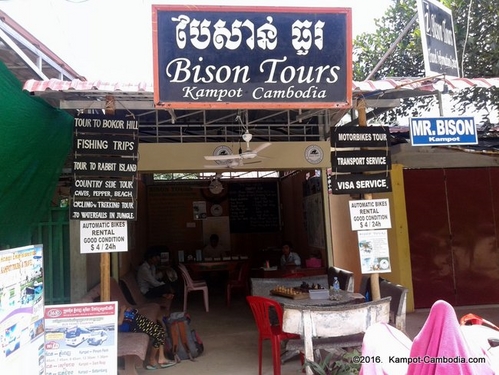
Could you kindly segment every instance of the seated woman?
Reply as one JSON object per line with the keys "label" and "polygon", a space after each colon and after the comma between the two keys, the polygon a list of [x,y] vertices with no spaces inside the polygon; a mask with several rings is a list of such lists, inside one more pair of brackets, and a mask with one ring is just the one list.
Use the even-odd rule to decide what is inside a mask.
{"label": "seated woman", "polygon": [[146,366],[146,369],[151,370],[170,367],[176,364],[176,362],[168,360],[165,355],[164,346],[164,342],[166,335],[164,328],[158,323],[154,322],[142,315],[135,309],[122,305],[120,307],[118,319],[118,328],[120,332],[137,332],[146,333],[152,340],[152,348],[150,351],[149,362]]}

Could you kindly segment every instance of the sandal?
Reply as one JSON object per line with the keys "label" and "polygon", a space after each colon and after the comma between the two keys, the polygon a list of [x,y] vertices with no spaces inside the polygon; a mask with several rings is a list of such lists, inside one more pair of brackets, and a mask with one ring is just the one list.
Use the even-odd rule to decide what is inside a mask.
{"label": "sandal", "polygon": [[163,363],[159,363],[159,366],[162,368],[166,368],[171,367],[176,365],[177,363],[173,361],[168,361],[170,362]]}
{"label": "sandal", "polygon": [[159,368],[157,367],[159,366],[155,365],[148,364],[144,367],[148,370],[156,370]]}

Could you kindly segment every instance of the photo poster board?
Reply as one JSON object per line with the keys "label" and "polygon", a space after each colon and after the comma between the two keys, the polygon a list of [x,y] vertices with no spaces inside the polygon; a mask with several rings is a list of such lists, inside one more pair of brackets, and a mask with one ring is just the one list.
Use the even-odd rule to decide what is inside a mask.
{"label": "photo poster board", "polygon": [[387,230],[368,230],[364,231],[358,231],[358,244],[359,248],[362,274],[381,273],[387,273],[391,272],[391,268]]}
{"label": "photo poster board", "polygon": [[43,245],[30,245],[23,247],[9,249],[0,251],[0,344],[3,348],[0,352],[0,368],[3,374],[44,374],[44,314]]}
{"label": "photo poster board", "polygon": [[221,216],[219,217],[207,217],[203,222],[203,247],[209,244],[209,239],[212,234],[217,234],[219,237],[219,246],[220,246],[227,251],[231,251],[230,234],[230,224],[229,217],[225,216]]}
{"label": "photo poster board", "polygon": [[117,301],[83,304],[45,305],[45,338],[46,360],[46,375],[53,375],[71,373],[80,373],[83,368],[87,374],[97,373],[113,375],[117,374],[118,333],[117,331],[118,305]]}

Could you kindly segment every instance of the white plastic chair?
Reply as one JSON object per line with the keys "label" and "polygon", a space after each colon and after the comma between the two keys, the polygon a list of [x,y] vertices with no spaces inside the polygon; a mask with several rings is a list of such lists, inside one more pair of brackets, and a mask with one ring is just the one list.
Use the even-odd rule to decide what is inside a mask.
{"label": "white plastic chair", "polygon": [[193,280],[190,275],[187,269],[183,264],[179,264],[178,266],[181,272],[184,282],[184,302],[183,311],[185,312],[187,309],[187,301],[188,293],[192,291],[203,291],[204,303],[206,312],[209,312],[209,299],[208,288],[207,283],[203,280]]}

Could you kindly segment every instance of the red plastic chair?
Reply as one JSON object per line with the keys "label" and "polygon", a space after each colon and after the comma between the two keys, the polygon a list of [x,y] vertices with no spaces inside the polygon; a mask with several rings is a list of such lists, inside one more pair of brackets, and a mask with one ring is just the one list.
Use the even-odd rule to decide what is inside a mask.
{"label": "red plastic chair", "polygon": [[249,276],[250,266],[249,262],[245,262],[240,265],[238,272],[237,278],[231,279],[227,282],[226,293],[226,300],[227,306],[230,306],[231,296],[232,290],[242,290],[245,292],[245,296],[249,294],[249,282],[248,280]]}
{"label": "red plastic chair", "polygon": [[[281,305],[277,302],[271,299],[259,296],[247,296],[246,298],[252,310],[259,333],[259,341],[258,345],[259,355],[259,375],[262,375],[262,348],[263,340],[270,340],[272,345],[272,351],[274,375],[281,375],[281,341],[284,340],[301,338],[300,336],[295,334],[290,334],[282,331],[282,325],[283,311]],[[275,317],[271,317],[269,312],[272,308],[275,312],[277,317],[277,324],[271,324],[271,319],[275,319]]]}

